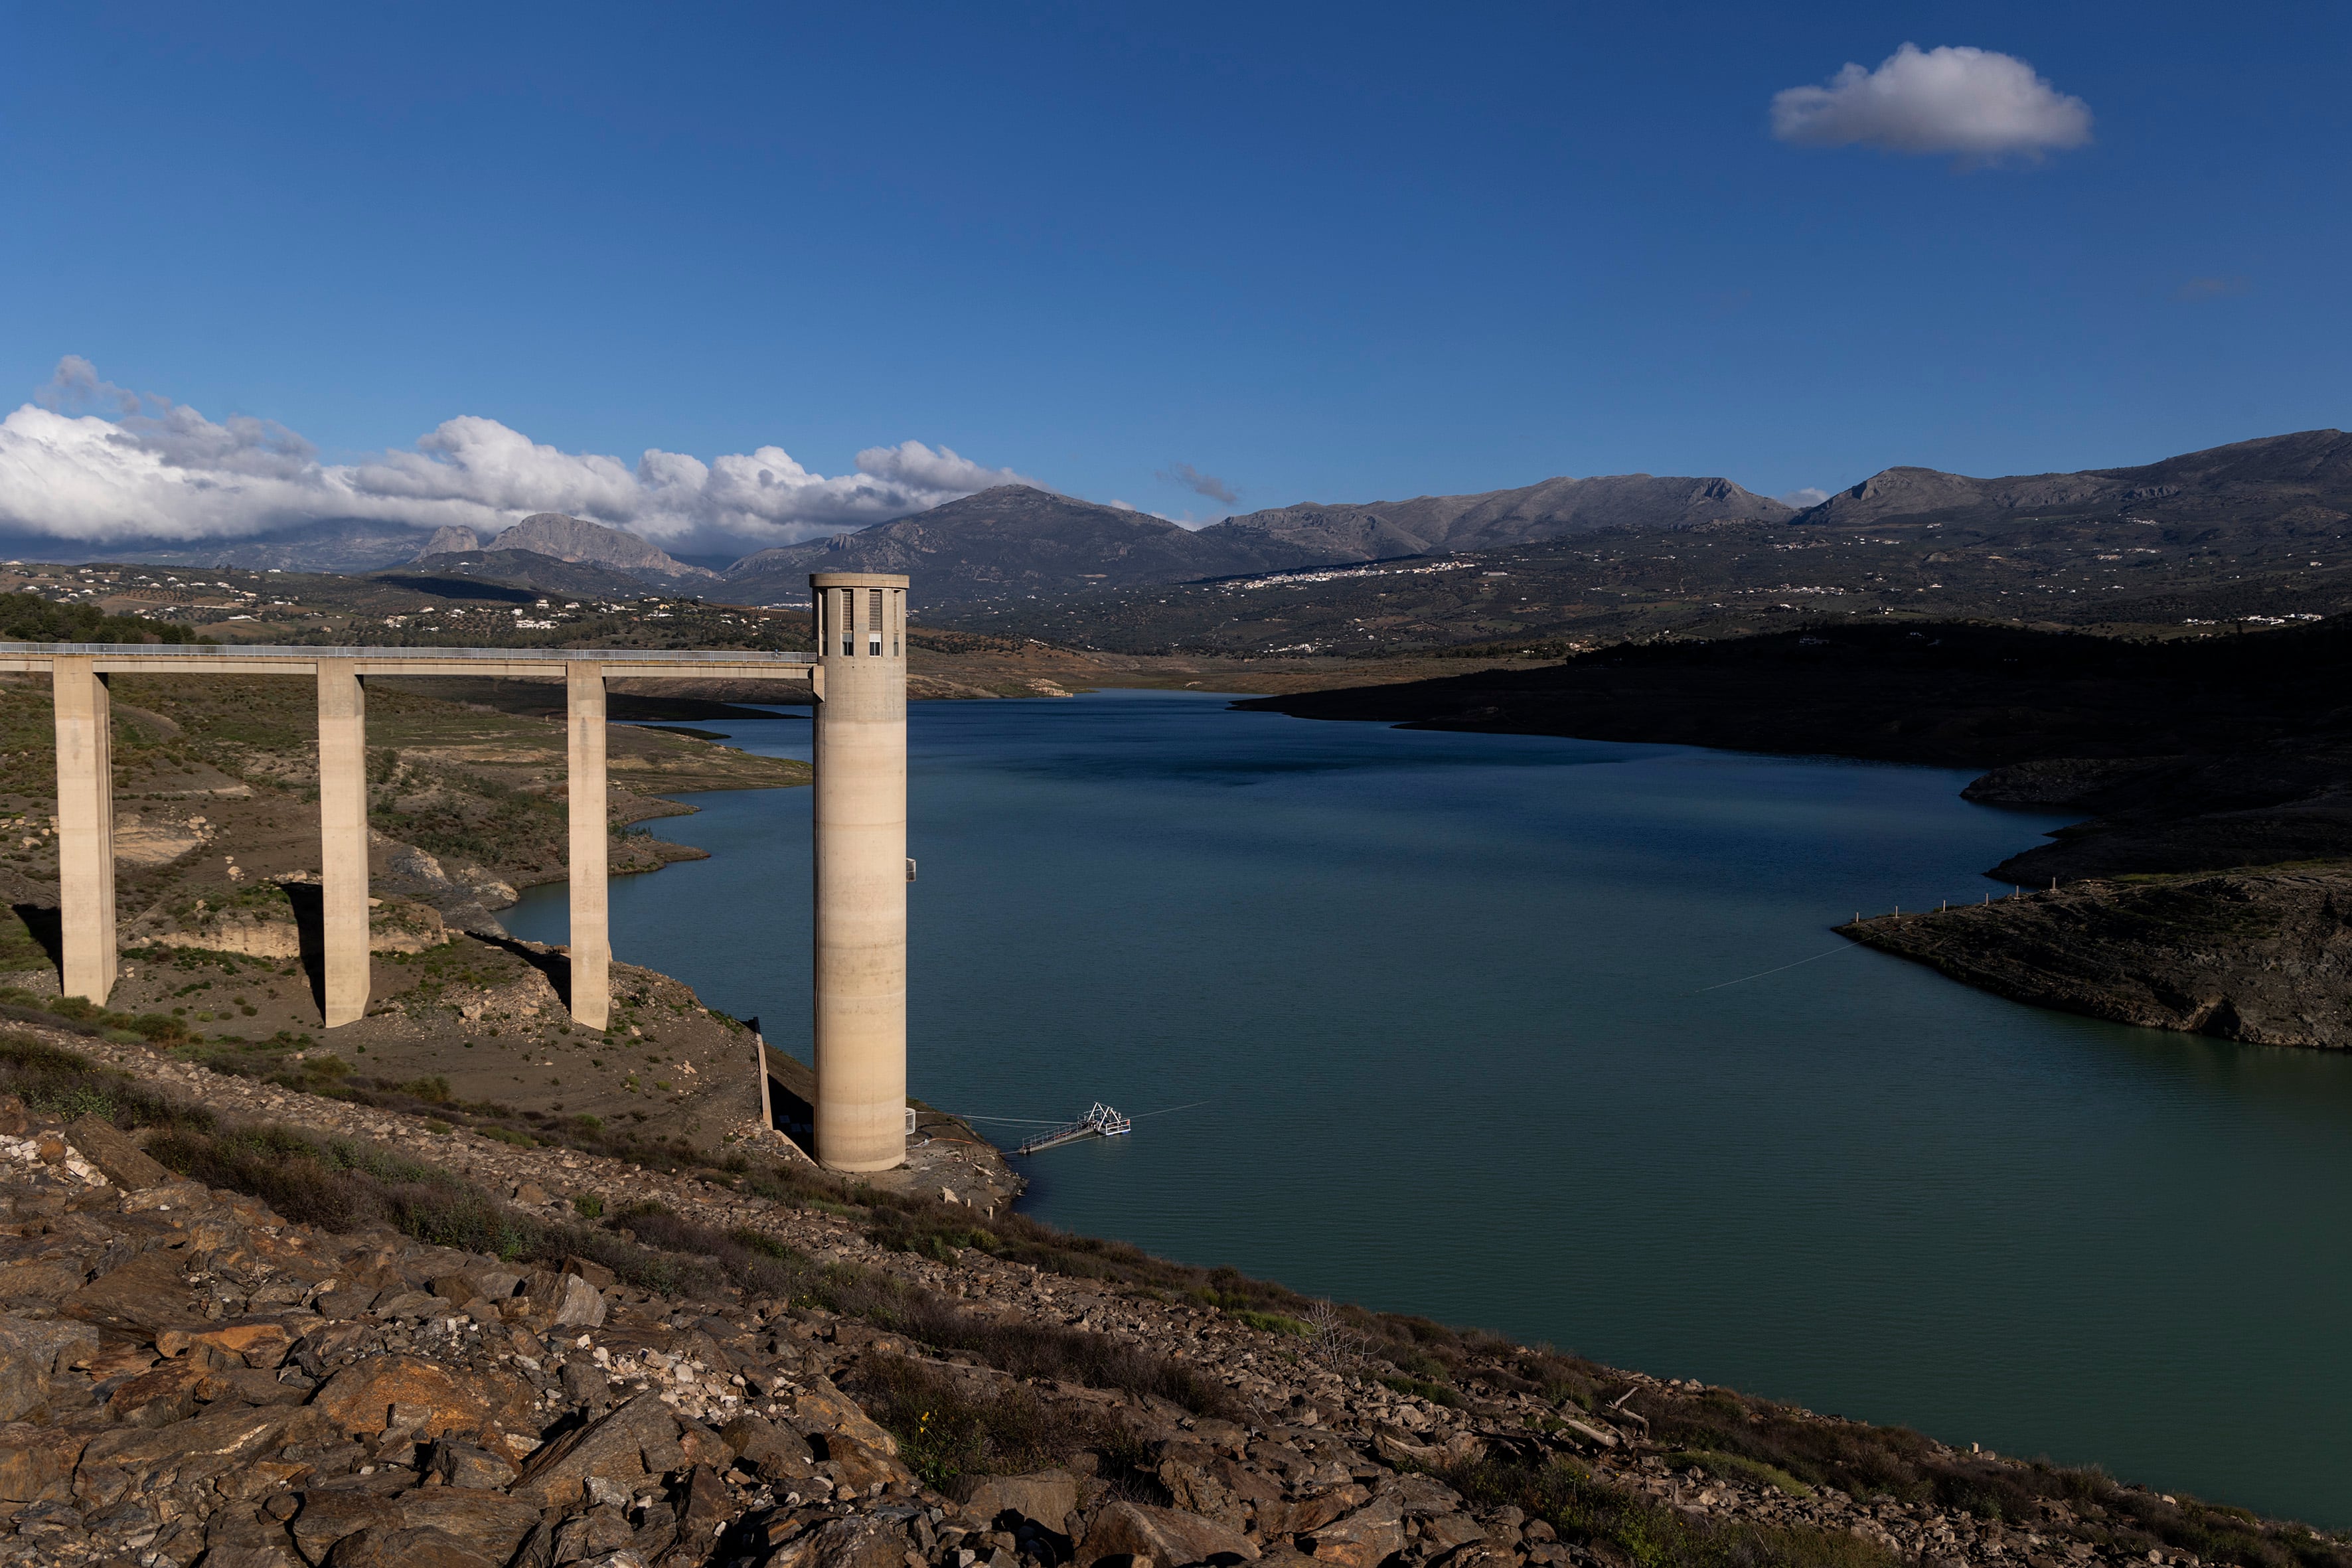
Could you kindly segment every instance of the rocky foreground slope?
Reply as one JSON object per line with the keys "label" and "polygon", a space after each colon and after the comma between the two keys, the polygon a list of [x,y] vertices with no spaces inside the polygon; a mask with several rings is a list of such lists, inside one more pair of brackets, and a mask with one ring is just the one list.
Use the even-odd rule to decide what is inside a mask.
{"label": "rocky foreground slope", "polygon": [[1342,1568],[1553,1568],[1569,1563],[2352,1563],[2344,1539],[2068,1472],[1410,1321],[1310,1302],[1226,1272],[1196,1270],[946,1201],[883,1194],[746,1155],[727,1170],[660,1172],[557,1146],[530,1147],[213,1073],[145,1048],[27,1027],[0,1041],[0,1563],[223,1568],[463,1568],[772,1564],[786,1568],[951,1568],[1323,1562]]}

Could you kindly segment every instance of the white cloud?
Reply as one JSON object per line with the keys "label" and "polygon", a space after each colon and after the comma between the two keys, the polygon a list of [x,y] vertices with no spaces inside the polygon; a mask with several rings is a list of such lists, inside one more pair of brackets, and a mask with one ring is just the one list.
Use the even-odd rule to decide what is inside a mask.
{"label": "white cloud", "polygon": [[106,383],[86,359],[69,355],[37,397],[0,421],[0,530],[94,542],[179,541],[244,536],[323,519],[359,518],[428,528],[458,523],[490,535],[533,511],[557,510],[622,527],[671,547],[783,544],[911,513],[994,485],[1037,482],[915,441],[860,451],[852,475],[813,474],[777,446],[709,459],[649,448],[634,466],[615,457],[562,452],[487,417],[448,419],[406,449],[349,464],[321,464],[309,443],[280,424],[241,416],[215,423],[192,408]]}
{"label": "white cloud", "polygon": [[1829,499],[1829,492],[1818,487],[1801,487],[1776,497],[1783,504],[1800,510],[1807,509],[1820,504]]}
{"label": "white cloud", "polygon": [[1824,86],[1792,87],[1775,95],[1771,106],[1772,133],[1783,142],[1812,146],[1866,144],[1901,153],[1958,154],[1964,158],[1986,160],[2081,146],[2090,141],[2091,113],[2082,100],[2060,93],[2024,60],[1996,52],[1964,47],[1941,47],[1924,51],[1906,42],[1874,71],[1849,62]]}

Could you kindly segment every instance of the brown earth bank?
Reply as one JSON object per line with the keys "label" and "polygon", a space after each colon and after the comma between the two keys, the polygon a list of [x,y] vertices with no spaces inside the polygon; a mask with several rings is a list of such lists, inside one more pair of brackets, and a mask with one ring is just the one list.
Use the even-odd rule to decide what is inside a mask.
{"label": "brown earth bank", "polygon": [[1276,696],[1239,704],[1307,718],[1378,720],[1420,727],[1686,744],[1990,769],[1962,793],[1982,803],[2087,815],[1986,873],[2009,887],[2064,886],[2063,900],[1969,908],[1848,928],[1852,935],[2007,995],[2119,1020],[2263,1043],[2336,1047],[2347,1041],[2327,1019],[2352,1014],[2340,882],[2352,867],[2352,616],[2313,626],[2152,644],[1978,625],[1815,626],[1764,637],[1620,647],[1540,668],[1486,671],[1409,685]]}
{"label": "brown earth bank", "polygon": [[219,1568],[782,1565],[785,1568],[951,1568],[1319,1562],[1345,1568],[1559,1568],[1562,1564],[2352,1563],[2352,1541],[2074,1470],[1981,1452],[1415,1320],[1312,1301],[1228,1271],[1193,1268],[933,1196],[842,1183],[749,1138],[722,1164],[664,1169],[575,1148],[538,1145],[217,1072],[130,1044],[27,1026],[0,1035],[0,1562]]}

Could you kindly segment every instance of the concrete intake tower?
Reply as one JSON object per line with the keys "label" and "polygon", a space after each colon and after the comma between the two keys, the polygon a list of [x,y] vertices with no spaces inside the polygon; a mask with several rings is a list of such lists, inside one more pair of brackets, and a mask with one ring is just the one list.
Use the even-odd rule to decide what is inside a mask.
{"label": "concrete intake tower", "polygon": [[903,1163],[906,1150],[907,886],[912,870],[906,853],[907,722],[905,641],[907,576],[839,572],[812,575],[820,697],[814,709],[814,1152],[824,1167],[845,1172],[886,1171]]}

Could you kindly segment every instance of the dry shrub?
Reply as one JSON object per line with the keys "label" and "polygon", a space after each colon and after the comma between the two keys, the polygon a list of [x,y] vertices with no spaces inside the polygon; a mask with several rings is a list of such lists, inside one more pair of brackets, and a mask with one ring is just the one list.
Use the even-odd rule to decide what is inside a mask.
{"label": "dry shrub", "polygon": [[870,1357],[860,1368],[852,1390],[872,1416],[898,1437],[902,1458],[929,1487],[946,1492],[960,1476],[1022,1473],[1069,1464],[1079,1452],[1113,1447],[1125,1432],[1092,1412],[1052,1407],[1019,1384],[970,1390],[937,1364],[895,1356]]}
{"label": "dry shrub", "polygon": [[1846,1531],[1798,1527],[1775,1529],[1692,1516],[1633,1492],[1610,1486],[1576,1463],[1557,1458],[1542,1464],[1509,1458],[1486,1458],[1442,1469],[1437,1474],[1476,1507],[1515,1506],[1551,1525],[1567,1542],[1605,1543],[1643,1568],[1895,1568],[1895,1556]]}

